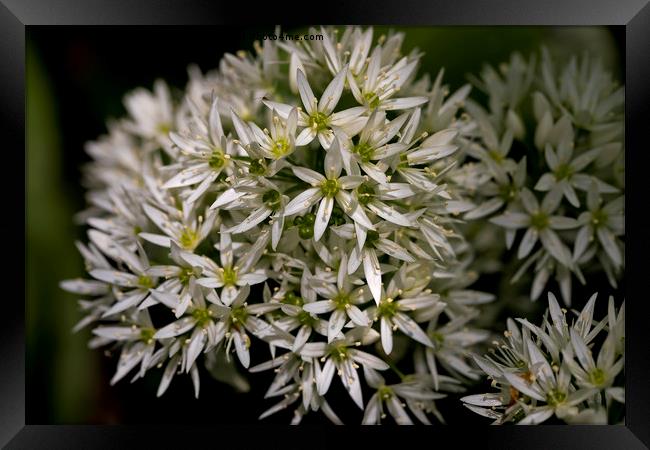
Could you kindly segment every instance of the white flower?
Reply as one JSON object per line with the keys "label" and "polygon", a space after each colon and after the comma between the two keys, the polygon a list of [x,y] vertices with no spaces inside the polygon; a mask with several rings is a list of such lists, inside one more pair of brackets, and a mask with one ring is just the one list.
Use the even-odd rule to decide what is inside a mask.
{"label": "white flower", "polygon": [[[571,299],[571,277],[606,272],[613,286],[623,270],[623,157],[621,96],[601,69],[568,66],[558,78],[546,62],[541,69],[517,56],[498,70],[486,68],[477,84],[488,95],[485,108],[471,101],[469,84],[450,94],[440,71],[434,81],[417,74],[421,51],[403,52],[404,32],[378,36],[370,28],[309,29],[324,39],[254,43],[253,50],[224,55],[217,68],[204,73],[190,65],[188,86],[172,102],[166,85],[156,81],[153,94],[139,88],[125,99],[129,117],[110,123],[108,134],[86,147],[92,161],[84,171],[89,207],[75,218],[88,226],[88,244],[76,243],[91,279],[64,280],[60,287],[83,296],[79,303],[83,318],[74,328],[93,327],[92,348],[107,346],[120,355],[113,383],[133,372],[133,381],[156,367],[162,372],[157,394],[162,396],[177,373],[189,374],[198,397],[202,363],[213,377],[241,390],[250,387],[238,370],[276,371],[265,396],[276,399],[261,419],[291,406],[295,425],[311,412],[321,411],[333,423],[342,423],[335,410],[357,404],[365,423],[381,423],[389,413],[397,423],[444,421],[435,403],[444,393],[459,394],[478,375],[471,359],[488,332],[476,326],[499,328],[481,306],[498,297],[473,287],[482,272],[508,271],[505,249],[511,247],[519,228],[525,228],[514,281],[534,271],[531,293],[538,296],[554,273],[567,305]],[[625,309],[617,311],[612,300],[606,320],[593,321],[594,297],[572,322],[551,296],[548,315],[540,326],[523,320],[507,322],[507,342],[490,357],[474,359],[500,389],[498,396],[466,399],[471,409],[500,421],[540,421],[551,413],[569,422],[603,422],[621,396]],[[339,378],[353,402],[334,404],[333,378]],[[506,245],[493,238],[498,226],[506,229]],[[540,205],[531,190],[535,186],[547,193]],[[254,359],[268,350],[269,360],[256,365]],[[605,330],[611,335],[603,346],[597,336]],[[549,175],[561,187],[548,190]],[[544,160],[535,145],[549,148]]]}
{"label": "white flower", "polygon": [[525,188],[520,191],[520,198],[525,212],[507,212],[490,220],[491,222],[511,230],[526,228],[526,232],[523,237],[519,246],[517,254],[520,259],[528,256],[539,239],[544,247],[554,258],[567,267],[573,267],[574,265],[569,251],[554,230],[562,230],[574,228],[578,225],[575,219],[553,214],[560,202],[562,193],[559,188],[555,188],[545,195],[541,205],[531,192]]}
{"label": "white flower", "polygon": [[358,103],[365,105],[368,109],[401,110],[413,108],[426,103],[428,99],[420,96],[414,97],[392,98],[411,78],[417,65],[417,59],[409,61],[406,56],[393,64],[382,66],[383,53],[381,47],[375,47],[371,54],[362,80],[358,81],[352,76],[348,77],[351,91]]}
{"label": "white flower", "polygon": [[[405,407],[422,423],[429,425],[431,424],[426,415],[426,404],[436,399],[443,398],[447,395],[435,392],[420,379],[413,377],[396,384],[387,385],[383,377],[376,371],[369,367],[364,366],[364,374],[369,386],[377,390],[366,404],[362,425],[379,425],[386,416],[384,406],[398,425],[412,425],[413,422]],[[403,398],[406,403],[401,403]]]}
{"label": "white flower", "polygon": [[198,285],[210,288],[221,288],[221,299],[226,306],[230,305],[238,295],[238,288],[253,285],[263,282],[268,278],[264,270],[255,268],[256,263],[269,240],[269,234],[268,230],[263,231],[249,251],[236,262],[234,258],[233,245],[230,234],[225,231],[223,225],[220,231],[220,243],[219,248],[221,267],[208,257],[187,253],[182,254],[183,259],[194,267],[202,268],[203,277],[197,280]]}
{"label": "white flower", "polygon": [[[578,218],[579,228],[576,238],[573,254],[573,260],[586,259],[583,256],[592,242],[597,241],[612,265],[615,272],[623,265],[623,257],[620,249],[621,244],[617,236],[624,234],[624,218],[623,213],[624,197],[618,197],[603,205],[602,200],[595,183],[592,183],[587,196],[587,205],[588,211],[583,212]],[[607,273],[611,280],[611,274]]]}
{"label": "white flower", "polygon": [[[573,206],[579,207],[580,203],[574,188],[587,190],[592,182],[592,178],[588,175],[579,173],[598,157],[601,150],[602,149],[598,148],[587,151],[572,159],[573,152],[571,147],[572,143],[561,142],[555,152],[549,144],[546,145],[545,154],[546,161],[551,172],[543,174],[535,186],[535,190],[547,191],[553,188],[561,189],[564,195]],[[598,180],[598,187],[600,192],[607,193],[617,192],[616,188]]]}
{"label": "white flower", "polygon": [[[357,345],[361,345],[364,339],[368,339],[367,331],[359,328],[346,334],[343,339],[336,340],[329,344],[318,345],[308,344],[303,347],[302,354],[321,359],[314,359],[316,381],[318,394],[322,396],[326,394],[336,371],[343,385],[359,408],[363,409],[363,401],[359,375],[357,371],[359,364],[378,370],[385,370],[390,367],[381,359],[366,352],[353,348]],[[319,361],[323,363],[322,368]]]}
{"label": "white flower", "polygon": [[[571,326],[567,325],[564,311],[559,306],[554,296],[549,293],[549,308],[550,322],[546,316],[540,328],[522,319],[523,328],[521,332],[510,319],[505,333],[507,344],[500,345],[496,352],[485,358],[475,357],[477,364],[493,381],[493,386],[502,388],[500,393],[471,395],[461,399],[469,409],[483,416],[495,419],[496,423],[515,422],[519,424],[537,424],[545,421],[554,416],[569,423],[603,422],[603,409],[609,408],[612,399],[623,401],[621,388],[611,386],[622,369],[624,360],[617,345],[618,337],[616,332],[609,332],[601,347],[598,360],[594,361],[588,346],[595,336],[603,330],[605,322],[610,321],[615,330],[622,315],[617,316],[611,299],[609,315],[592,329],[595,295],[589,300],[577,319]],[[531,331],[537,336],[538,340],[533,342]],[[600,393],[605,392],[604,404]]]}
{"label": "white flower", "polygon": [[165,82],[161,80],[155,80],[153,94],[145,89],[141,88],[135,90],[127,95],[124,102],[127,109],[133,120],[127,123],[128,129],[141,136],[147,138],[155,138],[161,141],[167,139],[168,132],[172,128],[174,120],[173,115],[173,109],[171,100],[169,90]]}
{"label": "white flower", "polygon": [[312,287],[317,294],[326,300],[311,302],[303,306],[304,310],[314,315],[330,313],[327,326],[327,337],[329,343],[338,338],[347,321],[351,320],[354,325],[361,327],[366,327],[370,325],[370,320],[366,313],[357,306],[366,303],[369,299],[368,291],[366,286],[354,287],[354,282],[348,274],[347,258],[344,253],[339,265],[336,286],[324,280],[312,277],[310,281]]}
{"label": "white flower", "polygon": [[[355,107],[334,113],[344,88],[348,68],[346,65],[335,77],[323,91],[320,101],[315,97],[304,73],[299,70],[297,74],[297,82],[300,96],[304,109],[299,112],[298,119],[298,125],[304,127],[296,138],[296,146],[303,146],[308,144],[317,137],[323,147],[328,150],[334,138],[332,127],[339,127],[349,134],[354,136],[367,120],[361,116],[365,111],[364,107]],[[290,105],[276,103],[269,101],[264,102],[271,110],[276,110],[278,114],[288,119],[292,109]]]}
{"label": "white flower", "polygon": [[213,230],[217,217],[214,211],[207,210],[204,215],[199,215],[197,219],[194,211],[188,204],[183,208],[191,213],[182,215],[180,211],[168,208],[169,212],[174,215],[171,218],[159,209],[144,203],[142,207],[146,215],[159,229],[166,234],[162,235],[157,233],[143,232],[137,234],[142,238],[157,245],[165,247],[169,247],[173,244],[177,245],[186,250],[194,250]]}
{"label": "white flower", "polygon": [[223,171],[231,171],[234,164],[232,157],[236,154],[235,145],[224,133],[218,110],[219,106],[219,99],[215,98],[210,109],[207,121],[198,118],[194,123],[199,128],[196,133],[187,132],[182,135],[175,132],[170,132],[170,137],[174,144],[180,148],[181,153],[186,158],[167,170],[175,169],[175,175],[164,183],[163,188],[168,189],[181,188],[193,185],[197,185],[187,200],[190,204],[202,196]]}
{"label": "white flower", "polygon": [[320,201],[314,225],[314,240],[318,241],[324,233],[327,228],[335,201],[341,208],[358,226],[368,229],[375,229],[359,204],[353,201],[348,191],[357,187],[363,182],[363,178],[359,176],[341,176],[342,163],[338,141],[336,139],[324,158],[325,176],[308,168],[300,167],[292,167],[294,175],[312,186],[295,197],[286,205],[284,216],[291,216],[303,212],[316,203]]}

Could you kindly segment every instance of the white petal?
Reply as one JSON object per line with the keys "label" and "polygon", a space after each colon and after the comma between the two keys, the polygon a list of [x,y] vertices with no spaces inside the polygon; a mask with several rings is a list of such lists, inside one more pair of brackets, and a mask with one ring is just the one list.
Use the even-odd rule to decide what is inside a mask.
{"label": "white petal", "polygon": [[241,223],[227,230],[228,233],[239,234],[247,231],[253,228],[257,225],[262,222],[271,215],[273,211],[265,205],[263,205],[250,213]]}
{"label": "white petal", "polygon": [[462,402],[467,403],[472,405],[489,407],[496,406],[503,406],[503,399],[502,394],[494,393],[486,393],[484,394],[478,394],[466,396],[460,399]]}
{"label": "white petal", "polygon": [[616,266],[616,267],[620,267],[622,264],[622,258],[621,253],[618,246],[615,241],[615,238],[613,234],[608,228],[598,227],[597,232],[598,237],[600,242],[608,255]]}
{"label": "white petal", "polygon": [[527,256],[530,252],[538,240],[539,235],[538,230],[532,227],[527,229],[523,237],[518,249],[517,258],[521,259]]}
{"label": "white petal", "polygon": [[530,219],[527,214],[511,212],[506,211],[505,213],[499,216],[494,217],[489,220],[490,222],[503,227],[511,229],[515,229],[522,228],[528,226]]}
{"label": "white petal", "polygon": [[389,319],[385,317],[381,317],[380,321],[381,339],[382,346],[384,351],[387,355],[392,352],[393,344],[393,339],[392,324]]}
{"label": "white petal", "polygon": [[322,396],[325,395],[329,388],[336,368],[332,359],[328,358],[323,367],[321,372],[317,374],[317,388],[318,394]]}
{"label": "white petal", "polygon": [[322,300],[324,301],[319,301],[307,303],[303,306],[303,309],[308,312],[314,314],[321,314],[333,311],[335,307],[334,301],[329,300]]}
{"label": "white petal", "polygon": [[296,336],[292,348],[292,352],[299,353],[301,349],[308,340],[311,334],[312,328],[304,324],[299,330]]}
{"label": "white petal", "polygon": [[386,204],[378,200],[374,200],[367,205],[370,210],[374,212],[379,216],[388,221],[404,227],[409,227],[413,225],[409,219],[405,216]]}
{"label": "white petal", "polygon": [[381,297],[382,281],[381,274],[381,270],[375,250],[365,248],[363,251],[363,263],[366,280],[374,299],[377,304],[379,304]]}
{"label": "white petal", "polygon": [[333,207],[334,203],[334,199],[331,197],[325,197],[321,200],[315,220],[314,225],[314,240],[318,241],[322,236],[327,228],[329,222]]}
{"label": "white petal", "polygon": [[170,360],[166,367],[160,382],[157,392],[157,397],[162,396],[169,386],[172,380],[178,369],[179,356],[177,355],[170,359]]}
{"label": "white petal", "polygon": [[338,103],[344,88],[346,73],[347,75],[347,66],[342,69],[328,85],[324,91],[318,104],[318,111],[326,115],[330,115]]}
{"label": "white petal", "polygon": [[349,123],[354,119],[357,118],[368,110],[364,107],[360,106],[358,107],[354,107],[341,111],[335,113],[330,116],[330,124],[336,126],[341,127]]}
{"label": "white petal", "polygon": [[149,242],[150,242],[156,245],[168,248],[171,246],[171,238],[160,234],[156,234],[143,232],[138,234],[138,236]]}
{"label": "white petal", "polygon": [[410,418],[402,406],[400,401],[394,394],[387,400],[387,407],[391,415],[394,419],[398,425],[411,425],[413,424]]}
{"label": "white petal", "polygon": [[408,251],[394,242],[384,238],[380,238],[375,244],[375,248],[393,257],[402,261],[409,262],[415,262],[415,259],[410,255]]}
{"label": "white petal", "polygon": [[210,170],[208,163],[201,163],[189,167],[181,171],[165,183],[162,187],[166,189],[176,188],[188,186],[195,184],[203,180]]}
{"label": "white petal", "polygon": [[140,335],[140,330],[129,327],[123,326],[101,326],[92,330],[93,334],[105,338],[116,341],[137,339]]}
{"label": "white petal", "polygon": [[246,368],[248,368],[250,364],[250,356],[249,351],[245,342],[244,337],[245,335],[241,332],[234,332],[233,337],[235,345],[235,349],[238,357],[242,365]]}
{"label": "white petal", "polygon": [[297,196],[286,205],[284,215],[285,217],[297,214],[309,208],[321,198],[322,198],[322,194],[320,188],[311,188],[306,190]]}
{"label": "white petal", "polygon": [[382,101],[380,107],[385,110],[399,110],[410,109],[422,105],[429,100],[425,97],[406,97],[404,98],[390,99]]}
{"label": "white petal", "polygon": [[345,312],[341,310],[337,309],[331,315],[328,322],[328,342],[332,342],[339,334],[343,328],[346,322],[347,316]]}
{"label": "white petal", "polygon": [[177,336],[186,332],[190,330],[195,326],[195,320],[191,317],[184,317],[158,330],[154,336],[155,339],[161,339],[173,337]]}
{"label": "white petal", "polygon": [[353,219],[353,220],[369,230],[375,230],[374,226],[365,213],[359,202],[353,200],[349,193],[340,190],[336,195],[336,199],[339,205],[347,215]]}
{"label": "white petal", "polygon": [[353,366],[351,360],[347,359],[342,362],[342,373],[340,376],[344,386],[352,398],[359,408],[363,409],[363,401],[360,380],[357,371]]}
{"label": "white petal", "polygon": [[321,174],[310,169],[303,167],[292,167],[293,173],[299,178],[309,184],[313,186],[317,185],[324,181],[325,181],[325,177]]}
{"label": "white petal", "polygon": [[193,333],[188,346],[186,356],[186,362],[185,364],[187,373],[193,365],[200,353],[203,349],[207,339],[207,333],[205,333],[203,329],[197,328]]}
{"label": "white petal", "polygon": [[362,326],[369,326],[370,321],[366,313],[360,310],[357,306],[353,305],[349,305],[347,309],[347,314],[350,319],[357,325]]}
{"label": "white petal", "polygon": [[519,391],[524,394],[530,397],[539,401],[545,402],[546,400],[544,396],[536,389],[528,385],[529,384],[517,375],[506,371],[503,375],[512,386]]}
{"label": "white petal", "polygon": [[548,229],[544,229],[540,234],[540,238],[546,250],[561,263],[568,267],[572,266],[571,256],[568,249],[566,247],[561,241],[556,233]]}
{"label": "white petal", "polygon": [[405,314],[400,312],[398,312],[393,316],[393,320],[400,330],[405,334],[418,342],[429,347],[433,347],[433,344],[430,339],[424,331],[418,326],[416,322]]}
{"label": "white petal", "polygon": [[387,370],[390,366],[385,362],[381,359],[369,353],[354,348],[349,349],[349,353],[354,360],[360,364],[376,370]]}
{"label": "white petal", "polygon": [[296,146],[304,146],[312,142],[317,136],[317,132],[315,128],[311,127],[307,127],[300,132],[296,138],[295,143]]}
{"label": "white petal", "polygon": [[536,425],[541,423],[545,421],[552,416],[554,412],[553,408],[549,407],[544,407],[537,409],[533,412],[517,423],[517,425]]}

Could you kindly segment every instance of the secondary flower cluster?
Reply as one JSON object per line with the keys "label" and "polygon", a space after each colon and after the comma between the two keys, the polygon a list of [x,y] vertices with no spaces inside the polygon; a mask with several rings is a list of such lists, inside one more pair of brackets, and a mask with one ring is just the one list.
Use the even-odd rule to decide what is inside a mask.
{"label": "secondary flower cluster", "polygon": [[[486,226],[488,221],[504,230],[507,249],[516,245],[516,258],[521,261],[512,281],[520,280],[530,269],[534,271],[530,296],[534,300],[540,296],[552,275],[558,281],[564,302],[570,305],[572,274],[585,284],[585,272],[604,273],[614,288],[624,269],[624,201],[623,90],[597,60],[588,57],[574,58],[559,71],[555,68],[547,51],[543,50],[540,65],[533,56],[528,62],[516,53],[496,70],[488,65],[474,82],[488,97],[488,111],[473,101],[466,101],[466,110],[478,127],[466,134],[466,162],[455,177],[455,181],[466,188],[472,202],[463,217],[468,220],[480,220]],[[490,247],[499,246],[492,239]]]}
{"label": "secondary flower cluster", "polygon": [[[469,409],[481,415],[495,420],[496,425],[511,422],[519,424],[539,424],[554,416],[568,423],[604,424],[622,421],[614,412],[616,403],[624,403],[625,395],[621,371],[624,365],[624,304],[617,310],[610,296],[607,316],[599,322],[593,319],[596,294],[592,296],[577,317],[568,324],[566,311],[560,307],[554,295],[549,293],[549,306],[541,327],[524,319],[508,320],[505,335],[506,341],[497,345],[489,355],[475,358],[477,363],[492,381],[492,386],[500,388],[499,392],[466,396],[461,399]],[[598,356],[594,358],[595,348],[599,348]]]}
{"label": "secondary flower cluster", "polygon": [[[380,423],[388,412],[397,423],[429,422],[429,412],[442,420],[434,401],[463,387],[461,382],[479,378],[471,360],[473,346],[489,337],[487,332],[470,327],[479,307],[494,297],[467,288],[478,276],[470,270],[472,250],[457,232],[458,214],[464,202],[449,178],[458,170],[459,138],[474,126],[458,113],[470,89],[466,86],[450,96],[439,75],[432,84],[427,77],[415,80],[420,53],[401,54],[402,33],[379,37],[373,45],[373,30],[348,27],[342,32],[322,28],[323,41],[265,41],[252,53],[225,54],[217,70],[204,74],[192,67],[188,88],[177,97],[159,80],[151,92],[139,88],[125,98],[129,116],[110,125],[109,134],[87,146],[93,161],[84,173],[90,207],[79,216],[89,227],[87,244],[77,243],[92,279],[64,281],[62,287],[90,298],[80,302],[86,316],[78,326],[94,325],[92,346],[109,346],[121,352],[113,383],[132,373],[135,380],[154,367],[164,368],[158,394],[163,395],[176,373],[190,373],[198,397],[202,354],[233,384],[239,383],[236,372],[220,370],[234,353],[242,366],[255,372],[274,368],[276,375],[266,395],[282,399],[261,418],[292,405],[296,424],[306,412],[320,410],[335,423],[341,422],[325,398],[335,374],[363,414],[363,423]],[[398,366],[406,358],[412,358],[412,373],[405,374]],[[255,365],[250,361],[264,358],[265,348],[271,360]]]}

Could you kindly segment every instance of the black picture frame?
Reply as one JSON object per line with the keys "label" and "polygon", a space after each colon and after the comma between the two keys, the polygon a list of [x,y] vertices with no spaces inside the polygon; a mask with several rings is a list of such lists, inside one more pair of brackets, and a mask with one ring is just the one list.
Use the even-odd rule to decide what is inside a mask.
{"label": "black picture frame", "polygon": [[[555,448],[633,449],[650,447],[650,354],[647,300],[644,296],[647,263],[643,260],[650,252],[650,220],[646,214],[649,145],[644,133],[650,120],[650,7],[647,0],[500,0],[370,1],[366,0],[348,4],[340,0],[325,2],[304,2],[294,5],[272,2],[258,5],[246,2],[217,3],[204,0],[84,0],[2,0],[0,6],[0,117],[3,152],[1,181],[4,195],[4,213],[0,225],[4,245],[12,248],[6,257],[4,305],[0,310],[0,444],[12,449],[61,448],[186,448],[197,445],[224,446],[233,442],[245,450],[259,444],[275,448],[347,446],[354,440],[365,446],[389,444],[438,446],[443,441],[463,446],[475,444],[485,448]],[[416,430],[418,441],[412,436],[413,431],[398,429],[350,429],[280,428],[261,425],[239,426],[102,426],[38,425],[25,423],[25,331],[24,304],[26,277],[16,259],[25,264],[25,249],[15,237],[25,233],[25,215],[19,215],[21,198],[16,187],[21,176],[20,165],[25,163],[25,30],[32,25],[146,25],[203,24],[220,25],[261,20],[272,22],[445,25],[625,25],[626,103],[626,180],[631,186],[626,197],[627,223],[627,260],[626,290],[627,304],[626,413],[625,426],[580,426],[486,427],[479,431],[453,426]]]}

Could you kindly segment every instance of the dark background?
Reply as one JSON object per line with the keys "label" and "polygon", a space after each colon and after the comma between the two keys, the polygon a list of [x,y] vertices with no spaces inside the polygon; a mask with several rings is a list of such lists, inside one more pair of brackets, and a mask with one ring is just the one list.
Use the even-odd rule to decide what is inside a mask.
{"label": "dark background", "polygon": [[[87,329],[75,335],[69,331],[81,317],[74,297],[58,289],[59,280],[83,275],[83,265],[73,245],[74,239],[85,240],[84,230],[73,223],[72,216],[84,207],[83,191],[80,185],[80,166],[88,159],[83,150],[84,143],[106,132],[106,118],[123,116],[122,98],[125,93],[138,86],[151,88],[155,78],[164,78],[171,86],[182,90],[187,80],[187,65],[195,62],[204,72],[215,67],[223,53],[252,48],[252,41],[272,32],[274,28],[210,27],[29,27],[27,35],[27,297],[26,320],[27,341],[26,380],[26,423],[242,423],[256,421],[258,415],[278,400],[262,400],[272,374],[254,374],[249,377],[252,390],[247,394],[239,394],[202,372],[200,398],[195,401],[189,376],[176,376],[165,396],[157,400],[155,396],[160,374],[154,372],[132,384],[126,378],[111,388],[108,383],[115,369],[116,357],[105,357],[101,350],[90,350],[85,347],[90,334]],[[624,32],[622,27],[458,27],[402,28],[406,32],[405,49],[417,46],[426,53],[419,73],[435,73],[445,65],[445,81],[453,89],[466,82],[465,74],[478,71],[484,63],[498,64],[516,50],[527,56],[545,44],[558,56],[588,50],[599,55],[620,80],[624,79]],[[465,410],[456,399],[440,402],[439,406],[449,423],[486,423],[484,419]],[[361,416],[337,382],[330,403],[346,423],[357,423]],[[288,423],[291,411],[269,417],[266,422]],[[576,288],[578,297],[586,299],[596,288]],[[321,414],[310,414],[305,417],[305,423],[322,420]],[[487,288],[498,280],[488,277],[481,282]]]}

